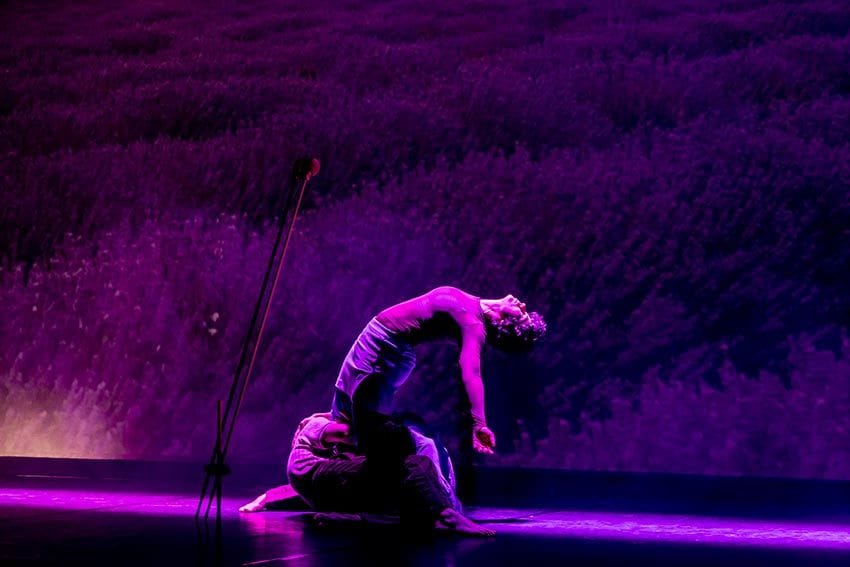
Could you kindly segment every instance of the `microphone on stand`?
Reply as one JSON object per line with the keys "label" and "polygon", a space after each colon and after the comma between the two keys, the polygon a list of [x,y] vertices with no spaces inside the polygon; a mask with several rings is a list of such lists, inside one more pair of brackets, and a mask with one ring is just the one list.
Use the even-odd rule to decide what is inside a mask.
{"label": "microphone on stand", "polygon": [[315,158],[304,157],[299,159],[295,160],[293,168],[293,178],[307,180],[319,173],[320,168],[320,164],[319,160]]}
{"label": "microphone on stand", "polygon": [[308,180],[320,171],[320,162],[317,158],[303,157],[293,163],[292,182],[284,201],[284,207],[278,218],[280,223],[267,268],[263,278],[259,296],[252,315],[229,393],[226,407],[219,401],[217,409],[216,440],[209,464],[204,469],[206,473],[194,519],[199,520],[211,480],[214,484],[209,494],[204,517],[208,518],[212,503],[216,499],[216,541],[221,542],[222,506],[222,477],[231,471],[225,462],[234,429],[235,422],[241,408],[260,344],[273,298],[281,273],[286,252],[293,232],[295,221],[305,193]]}

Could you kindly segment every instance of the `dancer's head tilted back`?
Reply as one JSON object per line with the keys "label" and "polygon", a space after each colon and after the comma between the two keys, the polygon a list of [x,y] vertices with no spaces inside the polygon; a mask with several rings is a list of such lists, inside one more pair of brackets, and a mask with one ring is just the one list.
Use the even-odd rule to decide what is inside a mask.
{"label": "dancer's head tilted back", "polygon": [[487,332],[487,342],[500,350],[507,352],[524,352],[530,350],[534,344],[538,340],[545,334],[547,327],[543,317],[537,312],[527,312],[525,303],[510,294],[500,299],[494,300],[481,300]]}

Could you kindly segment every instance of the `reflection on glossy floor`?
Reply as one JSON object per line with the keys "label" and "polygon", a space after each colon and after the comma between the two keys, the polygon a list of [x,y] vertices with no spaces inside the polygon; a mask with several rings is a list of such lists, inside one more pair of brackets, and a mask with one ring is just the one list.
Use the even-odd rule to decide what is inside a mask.
{"label": "reflection on glossy floor", "polygon": [[571,510],[484,508],[470,511],[472,516],[498,531],[496,538],[480,540],[434,535],[415,536],[404,532],[397,526],[352,524],[320,529],[312,526],[306,512],[267,512],[246,515],[236,512],[245,498],[225,498],[220,556],[212,543],[213,526],[197,529],[193,519],[197,495],[143,492],[120,486],[73,488],[55,480],[40,483],[30,479],[24,483],[0,485],[0,561],[4,565],[51,565],[70,562],[88,565],[362,565],[366,564],[427,565],[508,565],[544,561],[557,565],[718,565],[850,565],[850,524],[809,521],[769,520]]}

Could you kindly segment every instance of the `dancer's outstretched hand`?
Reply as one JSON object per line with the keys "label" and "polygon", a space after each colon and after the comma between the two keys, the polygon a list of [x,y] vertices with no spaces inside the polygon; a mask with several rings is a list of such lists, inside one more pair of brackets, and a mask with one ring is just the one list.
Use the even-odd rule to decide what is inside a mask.
{"label": "dancer's outstretched hand", "polygon": [[474,427],[472,439],[473,447],[478,453],[485,454],[494,454],[494,449],[496,445],[496,440],[492,431],[486,426],[483,425]]}

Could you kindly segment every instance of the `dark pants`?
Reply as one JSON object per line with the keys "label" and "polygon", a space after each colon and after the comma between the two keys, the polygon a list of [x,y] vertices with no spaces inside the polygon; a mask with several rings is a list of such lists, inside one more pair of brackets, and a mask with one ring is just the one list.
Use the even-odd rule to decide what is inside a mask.
{"label": "dark pants", "polygon": [[318,465],[313,474],[313,497],[317,509],[330,511],[351,512],[400,513],[403,522],[414,524],[432,524],[442,510],[451,507],[451,503],[440,482],[437,469],[429,458],[418,455],[409,455],[402,460],[399,467],[387,471],[383,462],[380,469],[365,457],[359,456],[332,458]]}
{"label": "dark pants", "polygon": [[376,377],[370,377],[361,382],[352,401],[343,391],[335,390],[334,405],[342,418],[350,424],[352,435],[356,442],[359,454],[363,454],[376,464],[376,468],[382,470],[398,469],[400,461],[412,453],[426,456],[433,462],[439,473],[439,480],[444,491],[452,503],[452,507],[460,511],[462,507],[455,493],[454,471],[448,453],[424,428],[419,419],[410,420],[410,416],[387,415],[378,411],[381,387],[381,381]]}
{"label": "dark pants", "polygon": [[371,378],[363,381],[354,396],[352,408],[351,432],[357,442],[359,452],[380,465],[385,465],[389,466],[392,461],[397,467],[404,458],[415,453],[415,446],[407,427],[393,417],[382,413],[377,408],[377,401],[380,389],[380,381]]}

